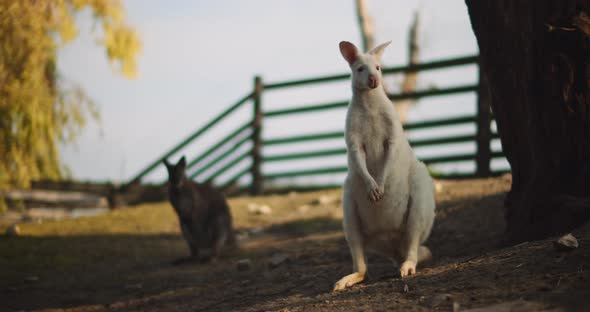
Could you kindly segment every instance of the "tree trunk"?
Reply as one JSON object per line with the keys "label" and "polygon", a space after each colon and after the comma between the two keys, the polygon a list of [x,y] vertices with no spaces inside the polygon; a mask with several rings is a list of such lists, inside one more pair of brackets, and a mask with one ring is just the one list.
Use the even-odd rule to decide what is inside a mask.
{"label": "tree trunk", "polygon": [[[419,11],[416,10],[412,24],[409,31],[408,42],[408,65],[414,65],[419,63],[419,59],[420,47],[418,43],[419,25]],[[415,103],[415,99],[408,98],[395,102],[397,112],[402,124],[406,123],[409,110]],[[404,93],[411,93],[416,92],[417,84],[418,72],[406,72],[401,86],[401,91]]]}
{"label": "tree trunk", "polygon": [[590,1],[586,0],[466,0],[472,24],[480,48],[480,64],[489,84],[491,104],[496,120],[504,152],[512,169],[513,181],[505,202],[508,239],[514,242],[562,233],[590,219]]}
{"label": "tree trunk", "polygon": [[[368,51],[375,46],[375,28],[373,20],[369,14],[368,7],[366,0],[355,0],[357,16],[361,35],[363,51]],[[408,47],[409,65],[413,65],[418,63],[419,59],[418,31],[419,21],[419,14],[417,10],[415,14],[413,22],[410,28],[409,34]],[[394,103],[399,118],[402,124],[406,124],[409,108],[415,104],[415,99],[405,99]],[[418,72],[406,72],[401,87],[402,93],[411,93],[416,91]],[[384,85],[385,92],[388,92],[388,88]]]}
{"label": "tree trunk", "polygon": [[363,51],[368,51],[374,47],[375,47],[375,35],[374,24],[372,19],[368,11],[367,2],[364,0],[356,0],[356,8],[358,21],[361,34],[362,43]]}

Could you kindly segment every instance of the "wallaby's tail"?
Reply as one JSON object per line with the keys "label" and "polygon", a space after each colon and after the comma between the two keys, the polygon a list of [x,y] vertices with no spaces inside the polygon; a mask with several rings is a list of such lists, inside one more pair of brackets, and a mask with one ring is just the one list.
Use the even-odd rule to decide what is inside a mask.
{"label": "wallaby's tail", "polygon": [[425,246],[420,246],[418,250],[418,263],[422,263],[431,261],[432,259],[432,254],[429,248]]}

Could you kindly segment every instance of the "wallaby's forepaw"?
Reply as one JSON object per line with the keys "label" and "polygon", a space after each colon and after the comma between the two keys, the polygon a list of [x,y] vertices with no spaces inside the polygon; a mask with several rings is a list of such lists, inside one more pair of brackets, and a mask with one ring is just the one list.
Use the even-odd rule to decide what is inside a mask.
{"label": "wallaby's forepaw", "polygon": [[383,198],[384,192],[384,188],[380,186],[376,183],[375,182],[369,186],[368,191],[368,196],[369,200],[373,202],[377,202],[381,200]]}
{"label": "wallaby's forepaw", "polygon": [[400,274],[402,278],[408,276],[417,274],[416,273],[416,263],[413,261],[406,260],[401,266],[400,270]]}
{"label": "wallaby's forepaw", "polygon": [[339,291],[356,284],[362,282],[364,279],[364,275],[357,272],[358,273],[353,273],[343,277],[337,282],[336,283],[334,287],[333,292]]}

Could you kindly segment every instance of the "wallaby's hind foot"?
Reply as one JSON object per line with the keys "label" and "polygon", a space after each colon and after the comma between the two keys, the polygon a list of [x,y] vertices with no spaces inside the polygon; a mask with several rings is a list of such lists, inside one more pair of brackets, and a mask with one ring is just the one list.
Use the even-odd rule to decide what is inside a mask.
{"label": "wallaby's hind foot", "polygon": [[415,275],[416,273],[416,264],[414,261],[410,260],[407,260],[403,262],[400,268],[400,274],[402,278],[407,277],[405,276]]}
{"label": "wallaby's hind foot", "polygon": [[350,274],[342,278],[337,282],[336,282],[333,290],[334,292],[339,291],[356,284],[362,282],[365,278],[365,274],[362,274],[358,272],[357,272]]}
{"label": "wallaby's hind foot", "polygon": [[[402,263],[400,270],[400,274],[402,278],[407,276],[416,275],[416,269],[417,263],[411,260],[407,260]],[[418,263],[422,264],[432,260],[432,254],[427,246],[420,246],[418,249]]]}

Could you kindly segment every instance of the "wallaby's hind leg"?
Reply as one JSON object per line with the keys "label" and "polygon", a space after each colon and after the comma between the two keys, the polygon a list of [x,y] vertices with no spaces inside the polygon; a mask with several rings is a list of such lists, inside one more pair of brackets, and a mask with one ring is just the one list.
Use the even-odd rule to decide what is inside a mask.
{"label": "wallaby's hind leg", "polygon": [[197,246],[197,242],[195,242],[191,234],[190,228],[186,224],[181,223],[181,228],[182,234],[190,250],[190,256],[177,259],[172,262],[173,265],[179,265],[188,263],[192,263],[198,260],[199,256],[199,250]]}
{"label": "wallaby's hind leg", "polygon": [[417,263],[431,260],[432,254],[428,248],[420,245],[426,240],[430,233],[434,218],[435,203],[434,200],[434,191],[432,181],[426,169],[423,164],[419,163],[416,168],[411,180],[411,192],[410,201],[408,207],[407,225],[401,252],[403,258],[400,267],[400,275],[403,277],[415,274]]}
{"label": "wallaby's hind leg", "polygon": [[343,196],[343,201],[344,219],[343,223],[345,236],[350,250],[353,262],[353,273],[345,276],[336,282],[333,290],[336,291],[342,290],[355,284],[362,282],[365,278],[367,271],[366,257],[361,233],[355,211],[356,208],[350,193],[345,188]]}
{"label": "wallaby's hind leg", "polygon": [[198,258],[199,254],[199,251],[198,244],[195,240],[189,226],[183,223],[181,225],[182,234],[190,249],[191,257],[194,258]]}
{"label": "wallaby's hind leg", "polygon": [[416,274],[416,266],[418,262],[419,239],[416,234],[410,233],[406,233],[405,242],[404,240],[403,246],[405,250],[402,253],[403,257],[403,261],[400,267],[400,273],[401,277],[412,275]]}
{"label": "wallaby's hind leg", "polygon": [[226,229],[218,229],[218,232],[212,246],[212,247],[211,255],[210,260],[214,262],[221,253],[221,251],[226,244],[229,238],[230,233],[227,233]]}

